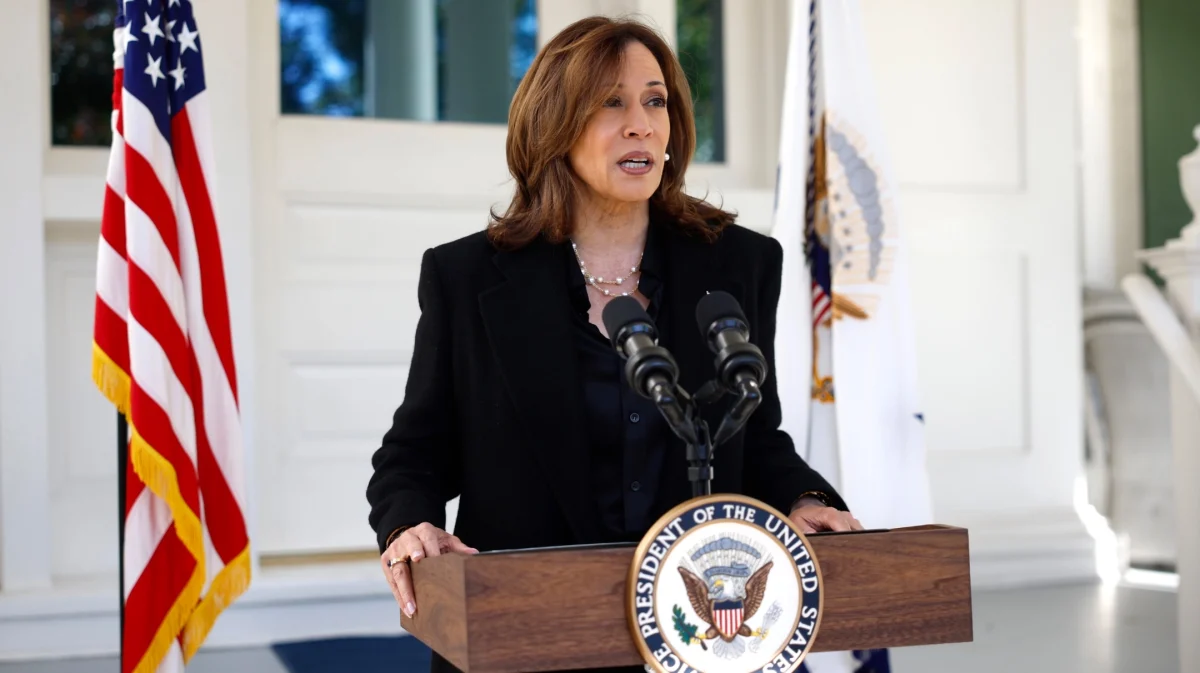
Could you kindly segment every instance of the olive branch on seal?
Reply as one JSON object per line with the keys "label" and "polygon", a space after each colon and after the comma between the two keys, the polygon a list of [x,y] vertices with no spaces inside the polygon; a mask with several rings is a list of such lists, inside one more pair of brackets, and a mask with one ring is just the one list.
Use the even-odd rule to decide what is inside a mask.
{"label": "olive branch on seal", "polygon": [[707,650],[707,646],[697,633],[698,625],[688,623],[684,613],[679,605],[675,605],[672,612],[673,618],[673,625],[678,634],[686,646],[694,642],[698,642],[703,650]]}

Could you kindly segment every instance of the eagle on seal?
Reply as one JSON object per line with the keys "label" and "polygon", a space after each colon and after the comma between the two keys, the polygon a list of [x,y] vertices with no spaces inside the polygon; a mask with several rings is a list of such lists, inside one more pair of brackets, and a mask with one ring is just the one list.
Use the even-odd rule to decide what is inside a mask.
{"label": "eagle on seal", "polygon": [[768,573],[773,565],[773,561],[768,561],[747,578],[745,582],[727,582],[719,577],[709,585],[699,576],[682,565],[678,568],[684,582],[691,605],[696,614],[710,626],[701,639],[706,640],[718,637],[729,644],[736,636],[761,637],[767,635],[751,628],[744,623],[755,615],[762,603],[766,589]]}

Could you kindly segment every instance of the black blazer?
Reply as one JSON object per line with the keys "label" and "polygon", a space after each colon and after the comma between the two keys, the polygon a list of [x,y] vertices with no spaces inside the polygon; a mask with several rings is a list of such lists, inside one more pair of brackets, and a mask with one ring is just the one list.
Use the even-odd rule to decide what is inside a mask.
{"label": "black blazer", "polygon": [[[370,518],[381,552],[392,530],[425,522],[444,528],[446,501],[460,496],[455,535],[480,551],[597,542],[600,538],[599,515],[589,479],[589,462],[571,322],[572,310],[563,280],[562,249],[540,238],[518,251],[497,251],[482,232],[425,251],[417,290],[421,312],[416,331],[412,362],[404,397],[372,461],[375,470],[367,488]],[[751,340],[763,350],[771,369],[761,404],[740,433],[714,451],[713,492],[748,494],[786,513],[797,497],[813,489],[830,495],[840,509],[847,509],[830,485],[797,455],[792,439],[779,428],[781,413],[774,372],[774,342],[783,250],[776,240],[736,225],[726,228],[713,244],[685,233],[656,216],[650,226],[659,228],[664,286],[657,322],[670,321],[668,347],[678,362],[683,387],[691,393],[714,376],[713,357],[695,325],[695,305],[706,291],[725,290],[738,299],[748,319]],[[657,492],[654,518],[691,497],[684,443],[672,435]],[[715,433],[726,405],[718,404],[705,409],[709,426]]]}
{"label": "black blazer", "polygon": [[[455,535],[481,551],[597,542],[601,539],[600,516],[591,484],[570,304],[561,255],[571,253],[540,238],[518,251],[498,252],[482,232],[425,251],[417,290],[421,311],[404,399],[372,460],[374,471],[366,490],[381,553],[395,528],[427,522],[444,529],[446,501],[460,496]],[[650,226],[658,228],[664,288],[656,322],[670,325],[662,344],[676,357],[683,387],[691,393],[714,376],[713,356],[695,325],[695,305],[707,290],[725,290],[738,299],[749,321],[750,340],[761,348],[771,369],[761,404],[740,433],[714,451],[713,493],[738,493],[757,498],[785,513],[801,494],[812,489],[828,494],[842,510],[847,508],[831,486],[796,453],[792,439],[779,428],[781,412],[774,376],[774,337],[781,282],[782,248],[775,240],[739,226],[728,227],[714,244],[688,235],[656,217]],[[673,436],[667,449],[652,520],[691,497],[684,444]],[[710,406],[704,415],[714,433],[727,405]],[[433,671],[456,670],[434,653]]]}

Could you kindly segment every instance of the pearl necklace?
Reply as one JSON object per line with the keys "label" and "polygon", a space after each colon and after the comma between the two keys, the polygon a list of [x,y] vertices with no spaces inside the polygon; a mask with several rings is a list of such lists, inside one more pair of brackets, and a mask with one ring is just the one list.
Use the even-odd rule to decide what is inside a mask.
{"label": "pearl necklace", "polygon": [[577,245],[573,240],[571,244],[579,267],[587,283],[607,297],[616,296],[628,296],[637,290],[637,283],[631,291],[615,293],[607,289],[600,287],[601,284],[615,285],[619,286],[639,272],[640,266],[642,259],[639,255],[639,261],[630,270],[627,276],[607,280],[602,277],[597,277],[590,274],[587,270],[586,265],[579,253]]}

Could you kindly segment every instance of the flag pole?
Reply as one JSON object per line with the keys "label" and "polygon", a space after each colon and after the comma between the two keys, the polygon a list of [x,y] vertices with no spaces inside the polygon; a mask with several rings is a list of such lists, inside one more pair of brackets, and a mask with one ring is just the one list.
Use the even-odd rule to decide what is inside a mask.
{"label": "flag pole", "polygon": [[117,410],[118,500],[119,504],[118,519],[118,569],[119,591],[118,595],[119,609],[119,629],[118,653],[119,662],[123,662],[123,640],[125,631],[124,580],[124,549],[126,510],[126,493],[127,485],[126,481],[128,456],[128,428],[127,421],[123,413]]}

